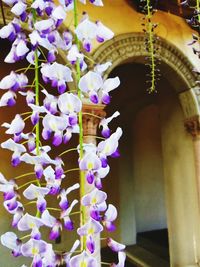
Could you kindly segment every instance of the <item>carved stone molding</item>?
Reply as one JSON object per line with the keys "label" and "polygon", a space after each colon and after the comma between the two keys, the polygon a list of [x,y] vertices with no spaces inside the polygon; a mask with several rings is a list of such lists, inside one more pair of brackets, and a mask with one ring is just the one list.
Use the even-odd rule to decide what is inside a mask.
{"label": "carved stone molding", "polygon": [[[145,63],[145,58],[147,54],[144,43],[146,37],[144,33],[128,33],[126,34],[122,34],[115,37],[111,40],[106,42],[102,45],[95,51],[93,55],[93,59],[95,62],[102,63],[110,60],[113,64],[107,71],[106,76],[118,65],[128,62],[136,62]],[[161,63],[161,65],[165,65],[165,70],[166,76],[174,76],[173,84],[176,83],[176,79],[180,80],[181,88],[179,84],[177,89],[176,87],[177,92],[185,91],[195,86],[195,82],[198,78],[198,76],[193,70],[194,66],[190,63],[188,59],[177,47],[160,37],[156,42],[157,50],[157,56]],[[173,71],[176,75],[172,75]]]}
{"label": "carved stone molding", "polygon": [[96,140],[97,128],[101,119],[99,118],[104,118],[106,114],[106,113],[104,110],[105,105],[96,105],[85,103],[83,106],[83,124],[84,142],[87,143],[96,143]]}
{"label": "carved stone molding", "polygon": [[184,124],[187,131],[189,133],[195,138],[200,138],[200,116],[196,116],[192,117],[188,119],[186,119]]}

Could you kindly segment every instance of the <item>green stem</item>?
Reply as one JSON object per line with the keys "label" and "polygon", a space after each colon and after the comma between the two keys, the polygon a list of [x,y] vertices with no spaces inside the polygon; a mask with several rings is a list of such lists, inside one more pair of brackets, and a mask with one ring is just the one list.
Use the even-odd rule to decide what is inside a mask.
{"label": "green stem", "polygon": [[49,207],[45,209],[55,211],[57,211],[61,212],[61,209],[57,208]]}
{"label": "green stem", "polygon": [[[39,106],[39,64],[38,53],[38,49],[36,49],[34,53],[35,72],[35,80],[34,78],[35,84],[35,105]],[[36,138],[35,136],[36,148],[36,155],[40,155],[40,128],[39,121],[35,126],[35,130]],[[37,17],[36,10],[32,9],[33,19],[33,23],[36,23],[37,19]],[[36,215],[36,217],[40,217],[40,212],[41,211],[37,210]],[[40,186],[41,186],[39,180],[37,180],[37,185]],[[33,1],[34,3],[34,0]]]}
{"label": "green stem", "polygon": [[[81,110],[78,115],[79,123],[79,137],[80,155],[80,159],[84,158],[83,157],[83,125],[82,110]],[[80,100],[82,100],[81,91],[79,87],[79,83],[81,76],[80,62],[81,61],[77,60],[76,65],[76,83],[78,92],[78,96]],[[85,175],[83,171],[80,171],[80,199],[85,195]],[[80,200],[80,210],[81,211],[80,216],[80,226],[83,226],[86,222],[86,210],[84,206],[82,205]],[[75,29],[77,28],[78,24],[78,15],[77,0],[74,0],[74,25]],[[80,241],[81,241],[81,250],[86,250],[86,238],[87,237],[83,236]],[[80,50],[80,42],[76,34],[75,35],[75,40],[78,50]]]}
{"label": "green stem", "polygon": [[28,182],[18,187],[18,191],[19,190],[23,188],[32,183],[38,183],[38,180],[31,180],[33,181],[28,181]]}
{"label": "green stem", "polygon": [[77,148],[73,148],[66,150],[59,154],[59,158],[60,157],[72,151],[77,151]]}
{"label": "green stem", "polygon": [[32,204],[36,204],[38,202],[34,201],[31,201],[23,205],[25,206],[32,205]]}
{"label": "green stem", "polygon": [[14,180],[18,180],[18,179],[32,175],[36,174],[34,173],[36,172],[28,172],[30,173],[26,173],[18,176],[14,178]]}
{"label": "green stem", "polygon": [[69,173],[75,171],[79,171],[81,169],[77,168],[71,168],[73,169],[69,169],[63,172],[66,173],[64,174]]}
{"label": "green stem", "polygon": [[148,25],[147,30],[149,37],[148,43],[149,47],[149,51],[151,63],[150,65],[151,67],[151,86],[149,91],[151,94],[151,92],[155,91],[155,58],[154,52],[153,33],[153,25],[151,21],[152,17],[152,14],[150,6],[151,6],[150,0],[147,0],[147,21]]}
{"label": "green stem", "polygon": [[20,238],[20,240],[23,240],[30,237],[32,235],[29,234],[27,235],[26,235]]}

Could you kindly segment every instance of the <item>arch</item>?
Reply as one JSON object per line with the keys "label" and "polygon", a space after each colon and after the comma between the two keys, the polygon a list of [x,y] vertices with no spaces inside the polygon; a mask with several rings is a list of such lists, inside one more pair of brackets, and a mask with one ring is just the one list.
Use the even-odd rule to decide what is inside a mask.
{"label": "arch", "polygon": [[[180,101],[186,118],[188,118],[200,114],[199,107],[199,98],[198,91],[196,85],[196,81],[198,80],[198,76],[193,70],[194,66],[192,64],[184,54],[174,45],[164,39],[160,37],[156,40],[157,52],[157,56],[161,63],[160,68],[169,81],[173,81],[173,86],[178,94],[180,94]],[[145,49],[145,45],[144,45],[146,37],[144,33],[129,33],[125,34],[121,34],[115,37],[111,40],[106,42],[97,49],[93,54],[93,60],[99,64],[107,61],[111,61],[112,65],[105,74],[107,77],[113,69],[117,66],[124,63],[129,62],[136,62],[145,63],[145,57],[148,55]]]}

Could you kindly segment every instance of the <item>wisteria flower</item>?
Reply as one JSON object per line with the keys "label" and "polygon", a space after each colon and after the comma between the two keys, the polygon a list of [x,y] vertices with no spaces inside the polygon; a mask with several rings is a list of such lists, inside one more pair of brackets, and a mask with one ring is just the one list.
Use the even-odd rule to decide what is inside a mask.
{"label": "wisteria flower", "polygon": [[81,77],[79,84],[79,86],[80,90],[84,93],[87,93],[89,96],[91,101],[96,104],[99,102],[98,94],[97,93],[99,89],[103,86],[103,80],[100,74],[99,74],[95,72],[89,71],[88,73]]}
{"label": "wisteria flower", "polygon": [[46,208],[46,201],[44,197],[48,194],[50,190],[48,188],[35,186],[36,185],[31,184],[29,187],[24,190],[23,194],[26,198],[30,200],[37,199],[37,209],[42,213]]}
{"label": "wisteria flower", "polygon": [[35,102],[35,93],[30,90],[26,91],[28,92],[22,92],[20,91],[19,93],[24,96],[26,97],[26,102],[29,106],[29,104],[34,104]]}
{"label": "wisteria flower", "polygon": [[80,244],[80,241],[77,239],[74,243],[72,247],[69,252],[67,252],[64,256],[64,260],[66,264],[66,267],[67,267],[71,266],[69,265],[70,263],[71,255],[76,251]]}
{"label": "wisteria flower", "polygon": [[118,142],[122,134],[122,129],[119,127],[118,127],[115,133],[112,134],[109,138],[104,141],[100,142],[98,145],[98,152],[99,152],[102,163],[102,164],[105,168],[107,165],[107,156],[118,156]]}
{"label": "wisteria flower", "polygon": [[75,32],[78,38],[83,44],[83,46],[87,52],[90,52],[91,50],[91,43],[94,38],[95,40],[97,28],[96,24],[92,22],[87,18],[80,23],[79,24],[75,30]]}
{"label": "wisteria flower", "polygon": [[[46,187],[50,189],[49,194],[53,194],[53,195],[58,193],[60,191],[61,179],[55,179],[57,178],[54,170],[51,166],[49,166],[44,170],[43,174],[47,183],[46,182]],[[64,178],[64,175],[63,175],[59,178]]]}
{"label": "wisteria flower", "polygon": [[111,65],[112,67],[112,63],[108,61],[108,62],[101,64],[97,64],[94,68],[94,70],[97,74],[98,72],[101,76]]}
{"label": "wisteria flower", "polygon": [[22,153],[27,151],[26,150],[26,149],[24,145],[20,144],[14,142],[13,139],[8,139],[8,140],[2,143],[1,142],[1,147],[5,149],[8,149],[14,152],[12,155],[12,157],[11,161],[13,166],[15,167],[20,164],[21,160],[20,159]]}
{"label": "wisteria flower", "polygon": [[9,89],[15,92],[16,91],[19,89],[23,89],[23,87],[27,85],[28,81],[28,79],[26,75],[22,73],[21,74],[17,74],[13,71],[11,71],[11,73],[3,78],[0,82],[0,89]]}
{"label": "wisteria flower", "polygon": [[24,21],[26,20],[27,15],[26,11],[27,5],[24,3],[20,1],[16,3],[15,4],[12,8],[11,11],[14,15],[19,16],[20,16],[21,20]]}
{"label": "wisteria flower", "polygon": [[60,199],[59,205],[62,210],[65,210],[69,208],[69,202],[67,197],[69,193],[70,194],[73,191],[78,189],[80,187],[79,183],[78,183],[74,184],[74,185],[70,187],[65,190],[66,189],[62,189],[59,194],[58,197],[60,197],[61,201]]}
{"label": "wisteria flower", "polygon": [[115,229],[115,225],[113,223],[114,219],[115,221],[117,217],[117,210],[111,203],[110,205],[109,203],[108,208],[104,215],[103,219],[103,223],[107,230],[110,231],[114,231]]}
{"label": "wisteria flower", "polygon": [[114,77],[116,78],[109,78],[105,80],[101,89],[101,99],[102,103],[107,105],[108,104],[110,103],[110,97],[109,92],[115,89],[120,85],[120,81],[118,77]]}
{"label": "wisteria flower", "polygon": [[114,118],[118,117],[120,114],[117,110],[111,117],[107,118],[103,118],[100,123],[99,126],[100,127],[102,127],[102,131],[101,132],[102,136],[105,136],[103,137],[108,138],[110,136],[111,132],[108,126],[108,125],[113,119]]}
{"label": "wisteria flower", "polygon": [[22,243],[15,233],[11,232],[7,232],[1,236],[1,241],[2,245],[12,250],[12,252],[13,256],[17,257],[21,255],[22,253],[21,254],[21,249]]}
{"label": "wisteria flower", "polygon": [[100,168],[101,166],[101,161],[98,156],[94,153],[88,153],[84,155],[84,156],[81,160],[79,164],[80,169],[86,171],[87,171],[86,177],[89,184],[92,184],[94,181],[94,172]]}
{"label": "wisteria flower", "polygon": [[42,92],[45,96],[45,99],[43,101],[44,106],[50,113],[54,115],[55,114],[58,112],[57,105],[57,101],[58,103],[57,97],[54,97],[56,96],[50,94],[44,89],[43,88]]}
{"label": "wisteria flower", "polygon": [[32,257],[33,259],[32,266],[35,267],[42,266],[42,258],[44,254],[46,251],[47,247],[47,243],[42,240],[40,240],[30,239],[29,241],[22,245],[21,250],[23,256],[28,257]]}
{"label": "wisteria flower", "polygon": [[19,135],[23,130],[25,126],[25,124],[23,120],[19,114],[17,114],[10,124],[8,123],[3,123],[2,126],[8,129],[6,131],[7,134],[12,134],[10,135],[14,134]]}
{"label": "wisteria flower", "polygon": [[31,237],[35,239],[40,239],[41,235],[39,231],[39,229],[43,224],[42,220],[39,218],[33,216],[27,213],[19,220],[17,226],[20,231],[26,231],[31,230]]}
{"label": "wisteria flower", "polygon": [[99,21],[96,22],[97,28],[96,37],[97,41],[101,43],[102,42],[112,39],[114,37],[114,33],[108,28]]}
{"label": "wisteria flower", "polygon": [[10,91],[8,91],[2,95],[2,97],[0,99],[0,107],[6,106],[10,106],[10,107],[16,104],[16,94],[12,91],[8,90]]}
{"label": "wisteria flower", "polygon": [[71,267],[77,267],[81,266],[88,267],[97,267],[98,265],[97,260],[86,252],[87,251],[83,251],[82,253],[71,258],[69,265]]}
{"label": "wisteria flower", "polygon": [[117,242],[111,238],[107,238],[107,244],[109,248],[111,248],[112,251],[117,252],[122,251],[124,250],[126,246],[122,244]]}
{"label": "wisteria flower", "polygon": [[51,64],[44,64],[41,69],[42,76],[44,81],[47,82],[49,82],[50,81],[53,87],[57,87],[59,92],[61,93],[65,92],[66,88],[66,84],[67,82],[71,82],[73,81],[71,71],[68,67],[64,66],[61,64],[55,62]]}
{"label": "wisteria flower", "polygon": [[58,97],[58,106],[61,112],[67,115],[76,113],[80,112],[82,107],[82,103],[78,96],[74,94],[70,93],[64,93]]}
{"label": "wisteria flower", "polygon": [[53,145],[58,146],[62,143],[63,139],[63,131],[67,129],[68,123],[65,117],[55,116],[51,114],[47,114],[43,119],[43,128],[42,135],[45,140],[48,140],[51,136],[51,135],[54,131],[53,141]]}
{"label": "wisteria flower", "polygon": [[16,195],[15,188],[16,190],[17,186],[14,180],[6,180],[2,173],[0,173],[0,192],[3,192],[4,198],[4,200],[9,200],[15,197]]}
{"label": "wisteria flower", "polygon": [[106,193],[95,188],[89,193],[84,196],[83,197],[81,201],[82,205],[91,207],[90,208],[90,216],[94,219],[98,221],[101,219],[100,212],[101,210],[102,212],[102,206],[104,211],[104,208],[106,208],[106,205],[101,205],[106,202],[104,201],[107,199],[107,195]]}
{"label": "wisteria flower", "polygon": [[13,228],[17,227],[17,225],[19,221],[23,216],[24,214],[24,210],[23,206],[19,204],[19,203],[18,201],[18,205],[15,211],[14,211],[12,223],[12,227],[15,227]]}
{"label": "wisteria flower", "polygon": [[86,236],[86,243],[88,250],[92,253],[94,253],[95,249],[95,242],[93,238],[94,235],[100,233],[102,230],[103,232],[103,227],[100,223],[95,220],[91,218],[90,218],[87,223],[79,228],[78,227],[77,233],[81,236]]}
{"label": "wisteria flower", "polygon": [[73,200],[70,206],[66,209],[62,211],[61,216],[60,218],[64,220],[64,225],[65,229],[69,230],[70,231],[74,229],[73,221],[69,218],[71,217],[69,217],[71,212],[74,207],[78,202],[78,200],[74,199],[76,200]]}
{"label": "wisteria flower", "polygon": [[24,58],[29,51],[29,47],[28,49],[25,39],[24,41],[25,37],[24,35],[18,35],[14,42],[13,43],[11,49],[9,53],[4,60],[4,62],[9,63],[14,63]]}
{"label": "wisteria flower", "polygon": [[125,265],[126,256],[125,252],[119,251],[118,254],[118,264],[113,263],[112,265],[111,263],[111,267],[124,267]]}
{"label": "wisteria flower", "polygon": [[49,237],[50,240],[54,240],[58,238],[60,236],[60,232],[58,231],[62,230],[62,226],[61,222],[51,215],[50,214],[48,210],[45,210],[42,214],[42,221],[44,224],[45,225],[51,228],[52,228],[50,232]]}

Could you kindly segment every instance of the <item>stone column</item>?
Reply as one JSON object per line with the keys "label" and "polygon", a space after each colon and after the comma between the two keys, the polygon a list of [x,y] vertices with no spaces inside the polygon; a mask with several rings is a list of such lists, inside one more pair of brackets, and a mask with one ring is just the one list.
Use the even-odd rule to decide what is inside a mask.
{"label": "stone column", "polygon": [[[198,199],[198,206],[199,216],[198,216],[200,219],[200,116],[198,115],[186,119],[184,124],[187,132],[190,134],[191,134],[193,143],[194,159],[194,165],[196,177],[196,184]],[[197,237],[194,237],[194,242],[198,244],[193,248],[196,249],[196,262],[197,266],[200,266],[200,255],[198,243],[199,243],[199,236],[195,236]],[[199,223],[199,229],[200,227],[200,220]]]}
{"label": "stone column", "polygon": [[195,163],[196,179],[197,187],[198,199],[199,213],[200,211],[200,116],[196,115],[198,116],[195,116],[185,120],[185,127],[187,131],[187,132],[191,134],[193,138],[194,157]]}
{"label": "stone column", "polygon": [[[91,143],[96,145],[96,139],[97,131],[100,120],[98,117],[104,118],[106,114],[104,110],[103,110],[105,106],[103,105],[96,105],[85,103],[83,106],[83,127],[84,143],[88,143],[87,144]],[[98,266],[100,267],[101,265],[101,247],[100,234],[95,236],[95,247],[96,247],[94,255],[93,255],[97,260],[99,264]],[[88,181],[85,181],[85,190],[86,194],[90,192],[94,189],[94,185],[91,185],[86,182]],[[90,217],[89,216],[89,213],[87,210],[86,218]]]}

